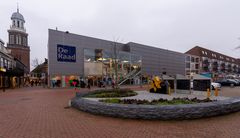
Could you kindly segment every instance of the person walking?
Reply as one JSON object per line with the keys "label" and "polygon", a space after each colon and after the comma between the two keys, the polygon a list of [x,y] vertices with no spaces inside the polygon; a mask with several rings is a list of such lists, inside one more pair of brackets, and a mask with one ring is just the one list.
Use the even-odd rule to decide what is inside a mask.
{"label": "person walking", "polygon": [[167,95],[169,92],[169,84],[168,80],[165,80],[166,92]]}
{"label": "person walking", "polygon": [[90,85],[90,79],[88,79],[87,82],[87,87],[90,91],[91,88]]}

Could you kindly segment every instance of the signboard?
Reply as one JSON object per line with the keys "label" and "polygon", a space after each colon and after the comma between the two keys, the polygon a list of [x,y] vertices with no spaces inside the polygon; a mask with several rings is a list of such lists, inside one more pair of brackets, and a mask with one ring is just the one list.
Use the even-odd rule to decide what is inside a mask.
{"label": "signboard", "polygon": [[63,45],[58,44],[57,47],[57,61],[62,62],[76,62],[76,47],[71,46]]}

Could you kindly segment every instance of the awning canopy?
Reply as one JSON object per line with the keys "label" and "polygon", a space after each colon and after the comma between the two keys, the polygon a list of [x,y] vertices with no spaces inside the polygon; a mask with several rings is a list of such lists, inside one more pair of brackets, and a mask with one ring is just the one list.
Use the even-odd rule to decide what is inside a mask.
{"label": "awning canopy", "polygon": [[211,80],[211,78],[207,77],[206,77],[202,75],[195,74],[193,77],[193,80]]}

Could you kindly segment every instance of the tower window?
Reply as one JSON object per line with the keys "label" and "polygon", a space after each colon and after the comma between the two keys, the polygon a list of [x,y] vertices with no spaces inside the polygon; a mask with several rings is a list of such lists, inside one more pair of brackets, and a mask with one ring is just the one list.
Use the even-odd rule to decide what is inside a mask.
{"label": "tower window", "polygon": [[19,40],[17,35],[16,38],[16,44],[19,44]]}
{"label": "tower window", "polygon": [[14,35],[10,35],[10,44],[14,44]]}
{"label": "tower window", "polygon": [[17,23],[17,27],[20,27],[20,24],[18,20]]}
{"label": "tower window", "polygon": [[18,38],[19,36],[19,44],[21,45],[22,44],[21,41],[21,36],[19,34]]}
{"label": "tower window", "polygon": [[27,46],[27,42],[25,37],[23,37],[23,45],[26,46]]}

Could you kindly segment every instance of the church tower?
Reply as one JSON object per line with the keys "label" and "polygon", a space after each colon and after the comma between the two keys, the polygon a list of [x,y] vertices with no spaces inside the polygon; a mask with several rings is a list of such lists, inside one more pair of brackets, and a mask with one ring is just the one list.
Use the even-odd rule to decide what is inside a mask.
{"label": "church tower", "polygon": [[30,68],[30,48],[28,45],[28,35],[24,26],[25,22],[23,15],[19,12],[19,8],[17,8],[17,12],[14,12],[11,17],[12,23],[9,30],[8,29],[9,39],[7,46],[7,48],[11,50],[11,52],[12,56],[16,58],[20,61],[27,67],[27,69],[29,74]]}

